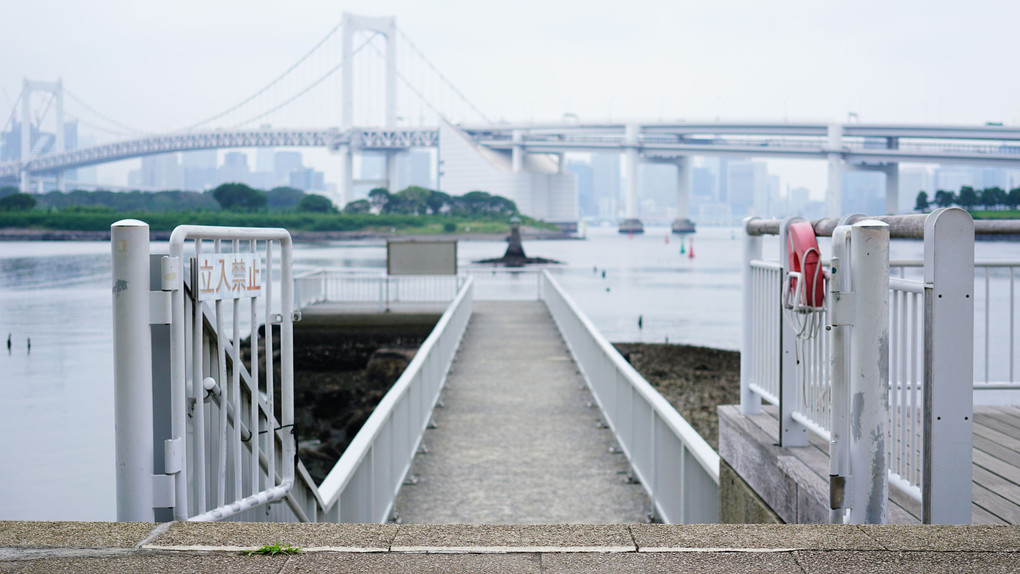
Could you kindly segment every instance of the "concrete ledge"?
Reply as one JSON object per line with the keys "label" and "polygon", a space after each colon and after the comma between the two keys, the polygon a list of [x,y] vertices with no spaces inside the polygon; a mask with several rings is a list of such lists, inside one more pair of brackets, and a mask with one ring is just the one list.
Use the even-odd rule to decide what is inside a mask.
{"label": "concrete ledge", "polygon": [[[884,571],[933,573],[944,572],[1010,572],[1020,563],[1020,526],[955,526],[733,525],[396,525],[241,523],[76,523],[0,522],[0,572],[225,572],[375,572],[398,571],[431,572],[661,572],[665,571],[740,572],[776,571],[809,572]],[[297,555],[245,556],[238,551],[277,542],[304,547]]]}
{"label": "concrete ledge", "polygon": [[397,552],[458,553],[559,552],[634,552],[637,548],[628,525],[604,525],[600,524],[578,525],[561,524],[557,525],[401,525],[391,550]]}

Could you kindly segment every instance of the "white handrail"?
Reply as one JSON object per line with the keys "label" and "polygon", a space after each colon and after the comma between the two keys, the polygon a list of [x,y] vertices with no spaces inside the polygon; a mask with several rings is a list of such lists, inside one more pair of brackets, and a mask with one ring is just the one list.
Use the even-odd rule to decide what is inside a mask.
{"label": "white handrail", "polygon": [[[652,500],[656,516],[665,522],[688,523],[718,521],[719,456],[676,410],[636,371],[594,327],[573,301],[547,272],[543,272],[542,296],[603,413],[637,476]],[[626,393],[629,398],[624,405],[620,393]]]}

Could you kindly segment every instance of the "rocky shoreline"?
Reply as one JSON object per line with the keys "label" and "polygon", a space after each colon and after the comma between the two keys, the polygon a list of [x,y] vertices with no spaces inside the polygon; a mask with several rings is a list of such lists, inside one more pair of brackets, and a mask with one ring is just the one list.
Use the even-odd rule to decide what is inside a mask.
{"label": "rocky shoreline", "polygon": [[[300,353],[295,362],[295,417],[300,448],[299,454],[311,476],[319,483],[333,466],[384,395],[404,370],[427,333],[406,333],[399,336],[356,336],[330,329],[295,334]],[[616,348],[713,448],[718,448],[718,423],[716,407],[721,404],[732,404],[739,401],[739,353],[696,346],[636,343],[617,343]]]}

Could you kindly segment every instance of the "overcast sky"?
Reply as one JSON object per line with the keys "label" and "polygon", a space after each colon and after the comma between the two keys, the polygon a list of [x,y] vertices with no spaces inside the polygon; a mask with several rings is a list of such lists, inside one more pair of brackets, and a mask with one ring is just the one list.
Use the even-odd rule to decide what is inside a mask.
{"label": "overcast sky", "polygon": [[62,79],[66,87],[96,110],[125,124],[154,132],[177,128],[222,111],[265,84],[302,55],[340,21],[343,10],[366,15],[396,15],[398,26],[454,84],[488,116],[509,121],[558,120],[569,112],[583,121],[660,120],[845,121],[852,111],[864,122],[928,123],[1020,123],[1020,74],[1016,65],[1020,50],[1020,2],[988,0],[952,1],[699,0],[603,2],[590,0],[444,1],[348,1],[189,0],[159,1],[113,0],[4,0],[0,8],[0,104],[5,124],[24,77],[42,80]]}

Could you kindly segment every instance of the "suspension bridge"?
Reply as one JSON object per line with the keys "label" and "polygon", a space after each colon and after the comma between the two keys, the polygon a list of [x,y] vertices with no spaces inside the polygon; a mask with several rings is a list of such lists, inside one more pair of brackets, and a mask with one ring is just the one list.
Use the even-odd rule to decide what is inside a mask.
{"label": "suspension bridge", "polygon": [[[354,155],[378,152],[386,157],[386,188],[395,183],[396,154],[413,149],[437,149],[437,187],[456,196],[479,188],[513,199],[524,214],[566,224],[577,220],[577,178],[565,169],[566,152],[622,154],[626,159],[624,219],[638,221],[638,163],[651,162],[677,166],[677,222],[682,229],[689,219],[692,156],[809,159],[827,162],[829,173],[826,200],[829,216],[841,213],[844,171],[877,171],[885,175],[886,213],[897,212],[900,163],[921,163],[1020,166],[1020,128],[999,125],[965,126],[761,122],[751,123],[568,123],[540,125],[493,121],[442,73],[390,17],[374,18],[345,13],[340,23],[276,77],[230,107],[188,125],[156,133],[124,124],[89,104],[60,82],[26,81],[1,132],[17,124],[20,140],[18,158],[0,163],[0,183],[18,183],[25,193],[33,190],[35,182],[50,178],[63,190],[65,170],[147,156],[197,150],[268,147],[310,147],[327,149],[339,156],[340,180],[334,201],[342,206],[351,200],[356,182]],[[68,149],[62,126],[69,117],[108,138],[94,146]],[[55,137],[45,144],[36,136],[52,110]],[[40,95],[48,100],[32,115]]]}

